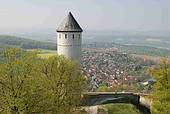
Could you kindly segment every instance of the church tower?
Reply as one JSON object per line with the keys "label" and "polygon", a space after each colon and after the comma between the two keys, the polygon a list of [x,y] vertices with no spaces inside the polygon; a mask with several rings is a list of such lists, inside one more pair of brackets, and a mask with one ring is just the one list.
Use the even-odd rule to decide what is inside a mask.
{"label": "church tower", "polygon": [[63,55],[67,58],[72,59],[76,59],[74,60],[80,61],[81,59],[81,50],[82,38],[82,34],[83,30],[82,29],[75,19],[71,13],[70,11],[69,13],[62,23],[60,25],[57,30],[57,51],[59,55]]}

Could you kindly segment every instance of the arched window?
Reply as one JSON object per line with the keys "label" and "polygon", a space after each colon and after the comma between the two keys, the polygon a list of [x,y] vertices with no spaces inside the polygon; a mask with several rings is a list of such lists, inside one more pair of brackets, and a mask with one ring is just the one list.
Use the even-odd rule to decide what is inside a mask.
{"label": "arched window", "polygon": [[72,34],[72,38],[74,39],[74,34]]}
{"label": "arched window", "polygon": [[67,39],[67,34],[65,34],[65,39]]}

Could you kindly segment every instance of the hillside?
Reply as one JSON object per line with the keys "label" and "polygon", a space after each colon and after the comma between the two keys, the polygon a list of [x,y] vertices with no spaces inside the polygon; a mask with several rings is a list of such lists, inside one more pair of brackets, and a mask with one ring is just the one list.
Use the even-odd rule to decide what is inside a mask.
{"label": "hillside", "polygon": [[[102,43],[97,42],[99,43],[95,43],[89,44],[91,43],[85,44],[83,44],[83,48],[116,48],[120,51],[124,53],[135,54],[140,55],[155,56],[159,56],[163,57],[166,56],[170,56],[170,50],[166,49],[159,48],[147,46],[131,45],[123,45],[117,44],[110,42],[111,43],[106,43],[100,42]],[[51,42],[40,41],[28,39],[14,36],[2,35],[0,35],[0,48],[5,47],[9,47],[14,46],[12,47],[17,47],[25,49],[39,49],[52,50],[56,50],[56,44]]]}
{"label": "hillside", "polygon": [[18,47],[25,49],[38,49],[36,48],[47,49],[52,50],[56,49],[56,44],[52,43],[39,41],[28,39],[18,37],[5,35],[0,35],[0,48],[5,47],[11,46]]}
{"label": "hillside", "polygon": [[131,54],[143,55],[154,56],[159,56],[163,57],[170,56],[170,50],[159,48],[152,47],[148,46],[144,46],[132,45],[124,45],[120,46],[120,48],[123,52]]}

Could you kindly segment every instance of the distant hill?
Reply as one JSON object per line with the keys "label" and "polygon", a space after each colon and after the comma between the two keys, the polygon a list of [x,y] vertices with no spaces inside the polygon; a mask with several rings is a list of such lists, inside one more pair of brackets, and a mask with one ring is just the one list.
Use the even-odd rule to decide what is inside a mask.
{"label": "distant hill", "polygon": [[[170,31],[139,31],[141,30],[132,31],[124,30],[126,31],[120,30],[121,31],[113,30],[84,30],[83,34],[83,39],[82,39],[84,44],[95,42],[103,42],[108,43],[113,42],[119,44],[130,44],[144,46],[150,46],[160,48],[170,49]],[[41,41],[56,42],[56,35],[55,28],[37,28],[39,29],[24,30],[19,32],[13,33],[11,33],[12,35],[17,36],[28,38],[32,38],[30,39]]]}
{"label": "distant hill", "polygon": [[85,37],[84,40],[89,43],[92,42],[99,42],[97,43],[103,42],[107,43],[114,42],[118,44],[123,44],[123,45],[127,44],[132,45],[149,46],[155,47],[158,48],[170,49],[170,37],[166,36],[151,36],[147,35],[149,36],[139,35],[123,35],[107,34],[109,35],[104,34],[98,35],[100,34],[96,34],[94,35],[90,35]]}
{"label": "distant hill", "polygon": [[158,56],[162,57],[165,57],[170,56],[170,50],[166,49],[153,47],[152,46],[148,46],[132,45],[118,44],[110,42],[111,43],[107,43],[95,42],[97,43],[85,44],[84,43],[83,47],[88,48],[110,48],[115,47],[113,48],[119,49],[117,50],[123,53],[133,54],[142,55],[153,56],[157,57],[155,56],[160,57]]}
{"label": "distant hill", "polygon": [[144,46],[132,45],[124,45],[120,46],[122,51],[126,53],[133,54],[143,55],[154,56],[158,56],[165,57],[170,56],[170,50],[159,48],[152,47],[148,46]]}
{"label": "distant hill", "polygon": [[[155,56],[162,56],[162,57],[166,56],[170,56],[170,50],[167,49],[157,48],[149,46],[131,45],[116,44],[111,42],[108,43],[104,42],[97,42],[95,43],[89,43],[83,44],[83,47],[86,48],[109,48],[114,47],[121,51],[125,53],[132,54],[144,55]],[[56,44],[51,42],[40,41],[28,39],[14,36],[2,35],[0,35],[0,48],[9,47],[17,47],[25,49],[39,49],[52,50],[56,50]]]}
{"label": "distant hill", "polygon": [[19,37],[4,35],[0,35],[0,48],[5,47],[13,46],[14,47],[19,47],[25,49],[35,49],[39,48],[44,49],[54,50],[56,49],[56,45],[55,43],[51,43],[47,42],[39,41],[28,39],[23,38]]}

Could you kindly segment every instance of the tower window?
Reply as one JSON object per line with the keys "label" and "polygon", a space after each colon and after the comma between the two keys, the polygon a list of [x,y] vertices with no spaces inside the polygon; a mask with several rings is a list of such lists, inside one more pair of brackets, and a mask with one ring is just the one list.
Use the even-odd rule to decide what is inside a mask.
{"label": "tower window", "polygon": [[73,40],[74,38],[74,33],[72,36]]}
{"label": "tower window", "polygon": [[65,34],[65,39],[67,39],[67,34]]}
{"label": "tower window", "polygon": [[81,36],[79,33],[79,38],[80,40]]}
{"label": "tower window", "polygon": [[61,34],[59,34],[59,38],[61,38]]}

